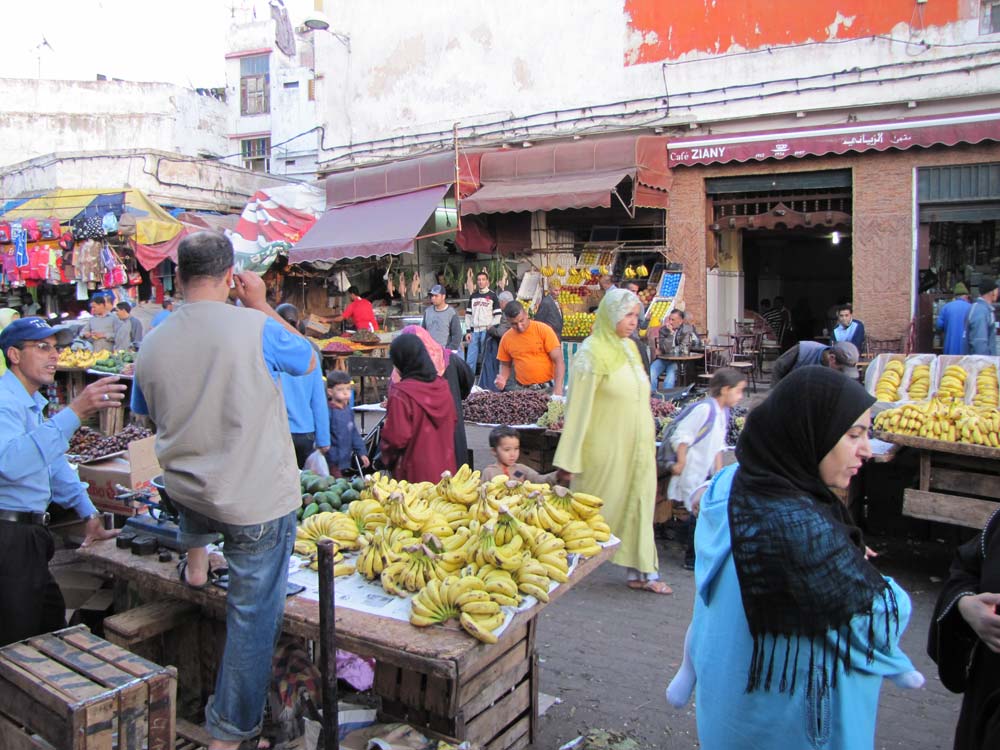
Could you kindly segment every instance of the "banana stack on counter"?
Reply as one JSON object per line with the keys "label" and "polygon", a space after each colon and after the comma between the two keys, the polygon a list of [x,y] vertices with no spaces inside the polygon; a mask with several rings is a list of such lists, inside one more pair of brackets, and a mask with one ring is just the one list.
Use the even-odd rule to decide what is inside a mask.
{"label": "banana stack on counter", "polygon": [[894,402],[900,400],[899,390],[902,380],[904,372],[904,363],[900,360],[891,360],[887,364],[875,387],[875,395],[878,401],[887,402]]}
{"label": "banana stack on counter", "polygon": [[874,428],[889,432],[951,442],[967,443],[989,447],[1000,448],[1000,410],[973,407],[955,399],[944,399],[937,397],[926,402],[909,404],[883,411],[875,419]]}
{"label": "banana stack on counter", "polygon": [[981,369],[978,374],[976,380],[976,392],[973,401],[975,407],[996,409],[1000,404],[1000,388],[998,388],[998,379],[996,367],[991,366],[986,366]]}
{"label": "banana stack on counter", "polygon": [[604,501],[593,496],[543,484],[511,480],[502,475],[482,485],[479,473],[464,465],[454,475],[446,471],[438,483],[407,483],[377,473],[367,478],[366,487],[345,511],[319,513],[304,519],[298,529],[295,552],[315,567],[316,543],[324,537],[334,540],[339,551],[360,550],[353,564],[337,560],[335,575],[359,574],[370,581],[378,581],[387,593],[404,597],[411,594],[411,624],[422,627],[456,619],[471,636],[488,643],[496,642],[495,630],[507,619],[502,607],[518,607],[525,595],[546,603],[551,586],[568,581],[570,554],[588,558],[601,552],[600,544],[611,539],[611,530],[599,512]]}
{"label": "banana stack on counter", "polygon": [[965,395],[966,381],[968,374],[966,370],[960,365],[954,364],[945,368],[936,395],[940,398],[952,398],[962,400]]}
{"label": "banana stack on counter", "polygon": [[930,389],[930,365],[924,364],[913,366],[907,393],[907,398],[911,400],[922,400],[928,397]]}

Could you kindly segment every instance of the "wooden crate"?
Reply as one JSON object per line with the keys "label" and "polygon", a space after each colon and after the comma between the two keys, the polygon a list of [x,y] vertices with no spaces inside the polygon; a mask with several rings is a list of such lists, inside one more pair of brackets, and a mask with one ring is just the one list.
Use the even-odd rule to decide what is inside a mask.
{"label": "wooden crate", "polygon": [[160,667],[93,635],[82,625],[8,645],[0,650],[0,711],[6,727],[20,727],[31,744],[13,745],[17,747],[45,747],[29,737],[33,733],[60,750],[171,750],[175,741],[176,671],[171,667]]}
{"label": "wooden crate", "polygon": [[534,644],[534,619],[528,623],[514,627],[495,645],[481,645],[474,650],[472,657],[457,663],[457,678],[452,680],[381,662],[376,665],[375,690],[381,699],[380,718],[387,720],[408,722],[425,733],[452,742],[469,741],[484,750],[515,750],[526,747],[535,737],[538,703],[538,664]]}

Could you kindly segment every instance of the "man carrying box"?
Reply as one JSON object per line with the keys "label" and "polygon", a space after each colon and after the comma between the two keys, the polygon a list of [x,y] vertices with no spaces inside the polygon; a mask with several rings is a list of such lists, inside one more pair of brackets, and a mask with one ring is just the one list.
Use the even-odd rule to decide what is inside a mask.
{"label": "man carrying box", "polygon": [[72,332],[64,326],[52,327],[36,316],[13,321],[0,335],[0,346],[9,368],[0,379],[0,646],[65,627],[65,605],[62,594],[47,566],[55,548],[47,527],[49,502],[74,510],[86,523],[84,545],[117,535],[117,531],[105,530],[98,513],[87,494],[87,488],[68,464],[64,453],[81,420],[103,409],[119,407],[126,387],[117,383],[118,376],[103,378],[88,386],[64,409],[47,421],[42,415],[47,402],[39,391],[54,382],[59,347],[72,341]]}

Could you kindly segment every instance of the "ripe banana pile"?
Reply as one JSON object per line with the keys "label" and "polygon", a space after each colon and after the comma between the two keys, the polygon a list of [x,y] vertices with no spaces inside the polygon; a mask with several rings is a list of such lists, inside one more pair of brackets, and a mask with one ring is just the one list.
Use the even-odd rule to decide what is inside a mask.
{"label": "ripe banana pile", "polygon": [[925,402],[909,404],[883,411],[875,419],[875,427],[889,432],[951,442],[968,443],[989,447],[1000,448],[1000,410],[977,408],[954,399],[944,399],[937,397]]}
{"label": "ripe banana pile", "polygon": [[976,380],[976,392],[973,402],[974,406],[982,408],[989,408],[996,409],[1000,404],[1000,388],[998,388],[998,379],[996,367],[990,366],[986,366],[981,369],[978,374]]}
{"label": "ripe banana pile", "polygon": [[900,399],[899,390],[904,371],[904,363],[900,360],[891,360],[886,366],[875,387],[875,395],[878,401],[887,402],[894,402]]}
{"label": "ripe banana pile", "polygon": [[297,532],[295,552],[314,561],[317,540],[327,536],[335,541],[339,550],[360,550],[353,566],[341,562],[343,574],[357,572],[369,581],[378,581],[387,593],[404,597],[412,593],[411,623],[420,627],[456,618],[469,634],[488,643],[497,640],[493,632],[505,622],[502,607],[518,607],[524,594],[546,603],[552,585],[568,581],[570,555],[592,556],[601,552],[600,544],[611,540],[611,531],[601,515],[602,499],[550,485],[510,480],[502,475],[482,485],[480,475],[466,465],[453,474],[445,472],[438,484],[397,481],[377,473],[367,478],[366,487],[344,512],[320,513],[304,519]]}
{"label": "ripe banana pile", "polygon": [[97,352],[83,349],[77,350],[64,349],[58,356],[58,367],[77,368],[91,368],[100,360],[106,357],[107,352]]}
{"label": "ripe banana pile", "polygon": [[915,365],[911,373],[911,377],[907,394],[907,398],[911,400],[923,400],[928,397],[930,389],[930,366],[926,364]]}
{"label": "ripe banana pile", "polygon": [[959,365],[950,365],[944,369],[937,393],[937,397],[944,398],[963,399],[965,395],[965,384],[968,374],[966,370]]}

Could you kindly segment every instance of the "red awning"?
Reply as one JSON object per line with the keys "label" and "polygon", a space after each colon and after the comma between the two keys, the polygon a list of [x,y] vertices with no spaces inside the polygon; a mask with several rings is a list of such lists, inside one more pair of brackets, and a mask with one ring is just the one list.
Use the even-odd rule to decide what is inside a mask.
{"label": "red awning", "polygon": [[575,175],[562,175],[512,181],[493,182],[485,185],[461,203],[462,214],[476,214],[584,208],[611,207],[612,195],[620,183],[631,176],[629,171],[617,170],[610,172],[603,172]]}
{"label": "red awning", "polygon": [[490,152],[482,155],[480,176],[483,187],[461,202],[462,214],[514,212],[576,208],[608,207],[612,206],[612,192],[627,177],[632,179],[632,193],[629,207],[667,208],[670,183],[666,154],[667,138],[660,136],[627,135],[602,138],[590,138],[548,145],[533,146],[527,149]]}
{"label": "red awning", "polygon": [[750,133],[740,133],[670,141],[667,147],[670,167],[733,162],[757,161],[870,151],[901,150],[916,146],[953,145],[960,143],[978,143],[984,140],[1000,140],[1000,109],[896,120]]}
{"label": "red awning", "polygon": [[[326,178],[327,208],[331,208],[410,192],[428,187],[456,184],[456,157],[453,151],[448,152],[332,174]],[[460,199],[474,192],[479,186],[480,160],[483,152],[460,151],[458,162],[458,182]]]}
{"label": "red awning", "polygon": [[344,259],[414,252],[414,242],[422,228],[450,188],[451,184],[436,186],[403,194],[356,203],[328,210],[290,251],[288,260],[292,264],[315,261],[335,261]]}

